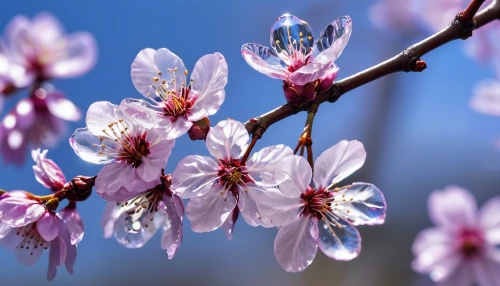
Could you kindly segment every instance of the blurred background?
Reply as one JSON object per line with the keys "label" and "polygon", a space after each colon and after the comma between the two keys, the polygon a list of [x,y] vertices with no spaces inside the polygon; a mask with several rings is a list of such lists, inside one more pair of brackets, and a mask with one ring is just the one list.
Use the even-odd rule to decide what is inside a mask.
{"label": "blurred background", "polygon": [[[277,230],[251,227],[239,220],[232,241],[227,240],[222,230],[201,234],[191,232],[187,218],[182,247],[171,261],[161,249],[159,233],[142,249],[125,249],[112,239],[104,239],[100,223],[105,202],[96,194],[78,207],[85,224],[85,237],[78,247],[78,256],[73,276],[60,267],[54,282],[46,281],[47,253],[33,266],[20,266],[15,259],[15,254],[0,248],[1,285],[241,285],[433,285],[428,278],[414,273],[409,266],[412,260],[411,245],[416,234],[431,224],[426,213],[426,199],[431,191],[455,184],[471,190],[480,204],[500,192],[500,152],[496,143],[500,137],[500,118],[480,114],[471,110],[468,104],[474,85],[483,78],[493,77],[494,72],[463,55],[463,43],[456,41],[425,56],[428,67],[423,73],[395,74],[359,88],[343,96],[337,103],[321,105],[314,125],[313,136],[315,157],[342,139],[357,139],[364,143],[368,156],[364,167],[345,182],[363,181],[374,183],[384,192],[387,200],[387,221],[383,226],[359,227],[363,240],[363,249],[359,257],[349,262],[330,260],[319,251],[315,260],[303,273],[285,273],[273,256],[273,243]],[[287,11],[309,22],[316,34],[338,16],[349,15],[353,18],[353,32],[349,43],[337,62],[340,79],[378,63],[399,52],[412,43],[425,37],[426,32],[400,33],[376,29],[368,17],[372,1],[359,0],[343,1],[258,0],[248,1],[96,1],[66,1],[6,0],[0,2],[0,27],[4,27],[15,14],[24,14],[30,17],[41,11],[50,11],[64,24],[68,32],[84,30],[93,34],[97,40],[99,53],[98,63],[92,71],[80,78],[55,81],[54,85],[85,112],[92,102],[106,100],[117,104],[125,97],[141,98],[130,80],[130,65],[140,49],[167,47],[182,58],[187,68],[191,70],[199,57],[218,51],[225,56],[229,66],[229,80],[226,90],[226,99],[221,109],[211,120],[213,124],[230,117],[244,122],[284,103],[280,81],[269,78],[249,67],[239,54],[241,45],[250,41],[269,46],[269,31],[276,18]],[[8,190],[21,189],[40,194],[50,192],[36,182],[31,167],[33,162],[27,161],[22,168],[3,165],[0,172],[0,188]],[[306,114],[298,114],[271,127],[255,149],[282,143],[294,147],[303,128]],[[76,156],[65,139],[47,155],[61,167],[68,179],[76,175],[95,175],[100,167],[84,162]],[[166,170],[172,173],[178,161],[190,154],[209,155],[202,141],[193,142],[185,135],[177,141]],[[2,115],[21,98],[27,93],[8,98]],[[70,125],[69,131],[85,125],[83,120]]]}

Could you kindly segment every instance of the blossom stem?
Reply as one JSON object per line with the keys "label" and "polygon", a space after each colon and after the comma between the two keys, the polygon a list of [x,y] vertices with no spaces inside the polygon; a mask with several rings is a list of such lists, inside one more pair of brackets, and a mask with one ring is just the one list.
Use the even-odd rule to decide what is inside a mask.
{"label": "blossom stem", "polygon": [[[459,39],[466,39],[471,36],[472,31],[496,20],[500,20],[500,0],[494,0],[491,5],[480,11],[472,18],[476,25],[465,25],[455,19],[452,23],[440,31],[417,43],[407,48],[397,55],[383,62],[334,83],[327,91],[317,94],[313,102],[319,105],[326,102],[335,102],[344,94],[356,88],[395,72],[415,72],[422,71],[423,63],[417,64],[422,56],[446,44],[451,41]],[[308,110],[305,106],[298,107],[287,104],[276,108],[268,112],[245,123],[245,127],[249,133],[254,134],[257,130],[264,131],[271,125],[299,112]],[[472,0],[470,6],[464,11],[467,17],[473,16],[476,8],[482,0]]]}
{"label": "blossom stem", "polygon": [[243,165],[245,163],[249,156],[251,151],[255,145],[258,139],[260,139],[260,136],[257,136],[253,135],[252,138],[251,142],[247,148],[242,158],[241,163]]}
{"label": "blossom stem", "polygon": [[469,25],[473,20],[474,15],[476,14],[481,6],[485,1],[486,0],[472,0],[471,2],[465,10],[457,15],[457,20],[464,25]]}

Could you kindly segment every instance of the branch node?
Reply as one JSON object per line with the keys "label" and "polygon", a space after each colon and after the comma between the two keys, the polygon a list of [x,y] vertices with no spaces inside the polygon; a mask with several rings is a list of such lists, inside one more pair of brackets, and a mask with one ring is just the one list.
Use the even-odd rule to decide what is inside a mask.
{"label": "branch node", "polygon": [[328,97],[328,102],[333,103],[337,101],[341,96],[344,92],[343,88],[338,84],[336,83],[334,83],[329,90],[330,94],[329,99]]}
{"label": "branch node", "polygon": [[464,20],[463,12],[459,12],[456,16],[451,25],[453,26],[457,26],[461,27],[457,30],[457,37],[464,40],[472,36],[473,31],[476,27],[476,21],[472,19],[468,20]]}
{"label": "branch node", "polygon": [[405,72],[409,72],[420,71],[416,69],[417,63],[420,59],[419,57],[415,52],[412,47],[408,47],[410,48],[405,49],[401,54],[403,61],[403,69]]}

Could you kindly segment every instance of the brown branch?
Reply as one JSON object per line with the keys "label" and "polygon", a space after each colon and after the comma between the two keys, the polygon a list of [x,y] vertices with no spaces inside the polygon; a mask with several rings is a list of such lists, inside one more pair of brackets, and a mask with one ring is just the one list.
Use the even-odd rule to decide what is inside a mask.
{"label": "brown branch", "polygon": [[[485,0],[472,0],[470,5],[461,14],[460,12],[450,25],[440,31],[417,43],[407,48],[399,54],[383,62],[358,73],[343,79],[334,83],[330,89],[325,92],[317,94],[314,100],[315,104],[319,105],[325,102],[335,102],[345,93],[363,85],[392,73],[399,72],[419,72],[425,69],[426,65],[424,61],[420,60],[420,57],[451,41],[459,39],[466,39],[472,35],[472,31],[496,20],[500,20],[500,0],[494,0],[492,4],[478,13],[471,21],[466,20],[468,16],[470,19]],[[248,132],[254,134],[258,132],[260,136],[271,125],[301,111],[305,111],[306,107],[299,107],[286,104],[253,119],[244,124]]]}

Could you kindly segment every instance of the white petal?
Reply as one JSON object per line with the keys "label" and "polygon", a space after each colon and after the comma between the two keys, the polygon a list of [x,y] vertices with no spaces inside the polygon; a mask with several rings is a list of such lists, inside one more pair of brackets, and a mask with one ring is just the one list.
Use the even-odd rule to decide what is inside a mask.
{"label": "white petal", "polygon": [[124,117],[121,111],[118,106],[106,101],[98,101],[91,104],[87,112],[86,117],[86,123],[89,130],[93,135],[100,137],[108,138],[110,136],[103,132],[103,129],[108,129],[108,124],[114,123],[121,119]]}
{"label": "white petal", "polygon": [[106,142],[102,141],[88,130],[88,128],[77,128],[69,140],[70,145],[78,156],[82,159],[88,162],[96,164],[106,164],[111,162],[115,159],[109,156],[104,153],[100,153],[101,149],[101,144],[106,143],[110,143],[112,147],[115,142]]}
{"label": "white petal", "polygon": [[275,179],[280,182],[279,187],[280,191],[287,196],[292,197],[299,197],[302,193],[308,189],[311,181],[312,175],[312,171],[310,166],[306,159],[302,158],[304,157],[293,155],[295,156],[289,156],[279,162],[275,172]]}
{"label": "white petal", "polygon": [[481,208],[479,214],[479,220],[480,224],[485,232],[486,239],[493,244],[500,244],[500,197],[497,196],[487,201]]}
{"label": "white petal", "polygon": [[264,148],[257,152],[253,154],[247,162],[247,168],[249,176],[255,181],[259,184],[265,186],[275,186],[281,183],[275,180],[275,169],[279,166],[279,162],[284,158],[288,156],[292,156],[293,150],[289,147],[281,144]]}
{"label": "white petal", "polygon": [[331,185],[333,185],[339,182],[357,170],[363,165],[366,158],[366,152],[361,142],[355,140],[351,141],[343,140],[322,153],[315,162],[314,167],[314,181],[316,188],[325,188]]}
{"label": "white petal", "polygon": [[131,66],[131,76],[134,87],[139,91],[142,95],[147,96],[151,91],[150,85],[153,83],[153,78],[158,76],[159,69],[156,65],[155,60],[156,50],[149,48],[147,48],[142,50],[138,53]]}
{"label": "white petal", "polygon": [[190,198],[196,196],[204,195],[211,187],[217,178],[218,168],[219,167],[216,161],[208,157],[193,155],[189,155],[178,163],[177,167],[172,174],[172,189],[183,198]]}
{"label": "white petal", "polygon": [[244,126],[241,122],[230,119],[219,122],[215,127],[211,128],[207,135],[206,144],[209,151],[214,157],[227,161],[234,159],[239,158],[244,150],[249,139],[248,133]]}
{"label": "white petal", "polygon": [[74,103],[69,100],[65,98],[52,98],[47,99],[47,106],[51,114],[65,120],[72,121],[77,121],[81,118],[81,113]]}
{"label": "white petal", "polygon": [[477,204],[473,195],[467,190],[457,186],[448,186],[443,190],[438,190],[431,193],[428,200],[428,211],[431,219],[435,225],[455,229],[465,226],[477,226]]}
{"label": "white petal", "polygon": [[313,62],[316,62],[325,64],[333,62],[338,58],[344,49],[349,39],[352,32],[352,19],[348,16],[344,16],[336,19],[323,30],[320,34],[319,38],[316,40],[314,49],[313,50]]}
{"label": "white petal", "polygon": [[166,217],[165,222],[163,226],[163,230],[161,244],[161,248],[167,251],[168,257],[170,259],[172,259],[179,248],[183,237],[183,233],[182,214],[180,217],[174,202],[174,198],[163,195],[163,201],[166,207]]}
{"label": "white petal", "polygon": [[357,229],[351,224],[345,220],[338,218],[326,217],[327,221],[325,219],[318,220],[319,237],[318,244],[323,253],[329,257],[337,260],[346,261],[351,260],[358,256],[358,255],[361,250],[361,238]]}
{"label": "white petal", "polygon": [[175,54],[169,50],[165,48],[161,48],[156,51],[155,57],[155,63],[159,70],[163,73],[162,76],[163,78],[167,79],[167,82],[171,82],[173,77],[175,79],[175,84],[179,89],[183,83],[187,85],[186,81],[186,77],[184,73],[186,69],[182,60]]}

